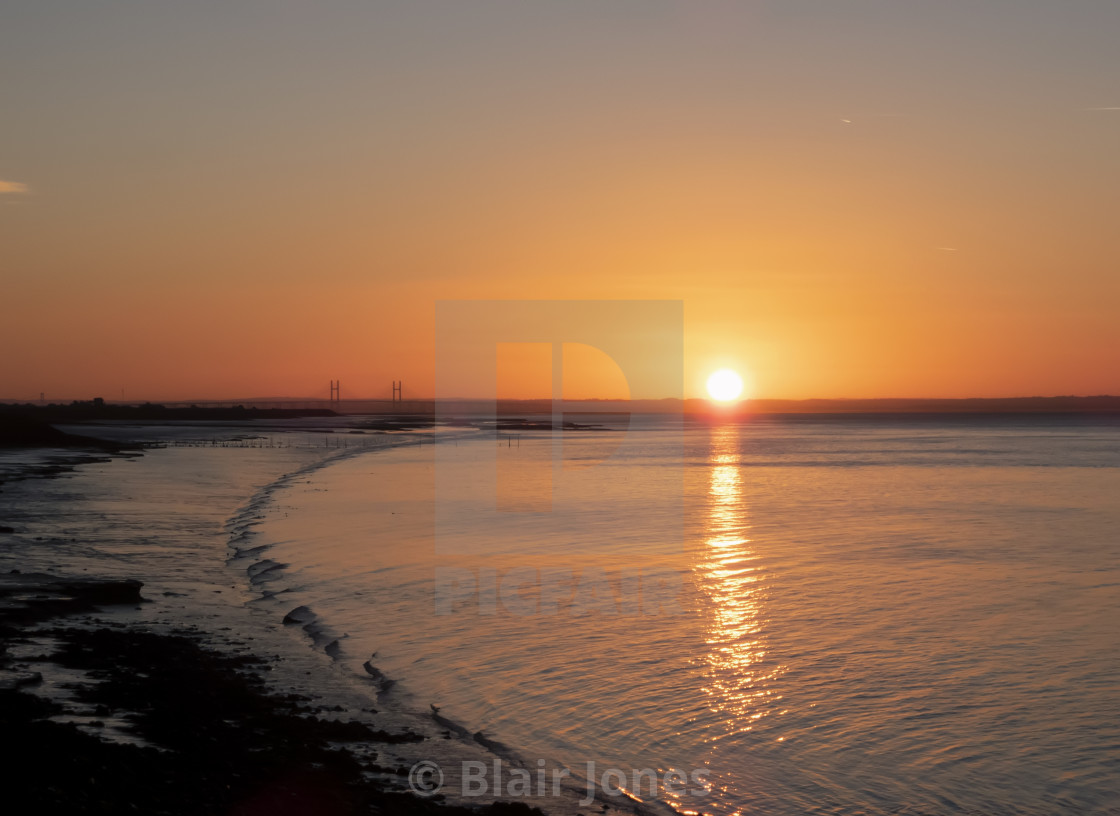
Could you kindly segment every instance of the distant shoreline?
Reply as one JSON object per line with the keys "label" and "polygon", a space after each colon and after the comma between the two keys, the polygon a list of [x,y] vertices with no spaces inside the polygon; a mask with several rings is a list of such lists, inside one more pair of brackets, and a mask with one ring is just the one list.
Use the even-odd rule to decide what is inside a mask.
{"label": "distant shoreline", "polygon": [[748,411],[752,413],[873,413],[886,414],[925,413],[998,413],[1002,414],[1029,413],[1120,413],[1120,396],[1060,396],[1054,397],[979,398],[934,399],[912,398],[775,400],[760,400],[749,403]]}
{"label": "distant shoreline", "polygon": [[764,399],[722,404],[703,399],[565,400],[556,404],[548,399],[512,400],[453,399],[441,400],[311,400],[263,399],[234,401],[156,404],[128,404],[92,400],[60,404],[0,403],[0,423],[17,415],[48,423],[79,423],[105,421],[236,421],[240,420],[322,418],[350,415],[368,415],[451,418],[561,414],[576,415],[660,414],[713,417],[799,415],[1061,415],[1120,415],[1120,395],[990,398],[943,398],[815,399],[794,400]]}
{"label": "distant shoreline", "polygon": [[26,403],[0,403],[0,417],[24,416],[51,423],[63,423],[102,420],[128,421],[209,420],[219,421],[267,419],[289,419],[337,416],[337,412],[328,408],[261,407],[249,404],[225,405],[167,405],[155,403],[131,404],[106,402],[102,400],[44,404]]}

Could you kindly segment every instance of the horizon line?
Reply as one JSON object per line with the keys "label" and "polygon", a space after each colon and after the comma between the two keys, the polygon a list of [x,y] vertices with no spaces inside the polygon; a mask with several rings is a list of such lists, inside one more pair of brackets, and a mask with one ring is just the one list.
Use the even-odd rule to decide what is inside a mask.
{"label": "horizon line", "polygon": [[[681,402],[703,402],[721,405],[746,405],[760,403],[808,403],[819,402],[842,403],[873,402],[945,402],[1043,400],[1120,400],[1120,394],[1033,394],[1006,396],[925,396],[855,397],[752,397],[722,402],[701,396],[687,396],[623,398],[597,397],[556,398],[549,396],[532,397],[426,396],[410,397],[396,401],[404,403],[428,402],[560,402],[643,403],[676,401]],[[107,399],[96,397],[60,400],[16,398],[1,398],[0,405],[11,406],[33,405],[41,406],[91,403],[99,399],[106,405],[129,406],[154,405],[234,405],[240,403],[271,403],[292,402],[337,404],[344,403],[377,402],[394,403],[392,397],[349,397],[336,400],[320,396],[271,395],[265,396],[218,398]]]}

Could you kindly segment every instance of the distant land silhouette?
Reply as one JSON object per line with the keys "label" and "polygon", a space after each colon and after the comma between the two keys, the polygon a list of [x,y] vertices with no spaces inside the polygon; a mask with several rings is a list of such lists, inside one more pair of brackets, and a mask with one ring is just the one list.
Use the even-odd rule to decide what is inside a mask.
{"label": "distant land silhouette", "polygon": [[36,447],[93,449],[114,452],[119,451],[127,447],[117,443],[85,436],[66,433],[55,428],[41,420],[21,414],[0,413],[0,449]]}
{"label": "distant land silhouette", "polygon": [[138,404],[112,403],[99,399],[61,404],[0,403],[0,416],[28,416],[51,422],[68,422],[98,420],[131,420],[135,421],[184,420],[211,420],[218,421],[337,416],[335,411],[325,407],[292,408],[288,407],[260,407],[245,404],[229,405],[224,403],[219,405],[168,405],[148,403]]}
{"label": "distant land silhouette", "polygon": [[76,424],[103,421],[164,422],[209,420],[224,422],[263,419],[282,419],[337,416],[336,412],[326,409],[260,409],[249,407],[196,407],[174,408],[151,404],[135,405],[115,405],[97,399],[66,404],[35,405],[31,404],[0,404],[0,448],[27,447],[78,448],[118,451],[128,447],[114,442],[64,432],[54,428],[53,424]]}
{"label": "distant land silhouette", "polygon": [[[496,411],[498,415],[552,414],[555,405],[548,399],[508,400],[456,399],[407,399],[402,401],[358,399],[336,400],[282,397],[211,401],[152,403],[118,403],[97,399],[55,404],[0,402],[0,417],[22,415],[53,423],[97,421],[224,421],[320,417],[353,414],[468,416],[492,415]],[[682,413],[690,415],[857,414],[1120,414],[1120,396],[1091,396],[1018,397],[1008,398],[892,398],[870,399],[759,399],[721,405],[706,399],[564,400],[557,407],[564,413],[630,414]]]}

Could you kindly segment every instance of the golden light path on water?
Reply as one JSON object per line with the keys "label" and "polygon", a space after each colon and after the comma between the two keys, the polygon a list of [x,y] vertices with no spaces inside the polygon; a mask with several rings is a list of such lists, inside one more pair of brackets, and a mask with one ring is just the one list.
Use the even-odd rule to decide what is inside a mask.
{"label": "golden light path on water", "polygon": [[[767,659],[766,628],[768,624],[765,575],[749,534],[751,528],[744,488],[744,471],[740,463],[740,431],[736,425],[713,428],[710,436],[706,485],[696,487],[703,491],[698,544],[691,567],[706,647],[698,662],[703,676],[701,689],[709,711],[719,719],[702,738],[711,746],[709,785],[727,795],[734,784],[721,776],[718,747],[725,739],[737,743],[726,746],[735,753],[743,746],[735,739],[754,731],[763,719],[777,712],[782,696],[774,683],[787,668]],[[664,796],[680,813],[696,813],[688,799],[667,791]]]}
{"label": "golden light path on water", "polygon": [[693,569],[706,607],[706,693],[710,710],[723,716],[725,728],[710,741],[753,730],[758,721],[770,714],[780,697],[772,682],[784,671],[783,667],[764,664],[766,645],[763,628],[766,624],[765,583],[749,534],[750,526],[744,497],[743,470],[739,463],[739,428],[731,425],[712,430],[705,535],[700,557]]}

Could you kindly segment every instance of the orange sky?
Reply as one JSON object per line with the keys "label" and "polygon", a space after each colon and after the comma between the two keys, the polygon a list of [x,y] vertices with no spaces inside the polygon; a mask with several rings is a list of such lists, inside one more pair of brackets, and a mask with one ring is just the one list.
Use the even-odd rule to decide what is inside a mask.
{"label": "orange sky", "polygon": [[[685,394],[699,396],[708,372],[725,365],[745,373],[758,397],[994,396],[1120,393],[1120,250],[1114,222],[1120,207],[1120,52],[1114,47],[1120,4],[1002,0],[990,3],[809,2],[540,4],[477,2],[280,4],[254,0],[223,7],[12,3],[0,25],[4,131],[0,151],[0,398],[204,399],[275,395],[326,396],[329,379],[342,379],[345,397],[388,397],[391,379],[403,379],[407,396],[432,395],[435,301],[458,299],[670,299],[684,301]],[[540,396],[528,376],[521,396]]]}

